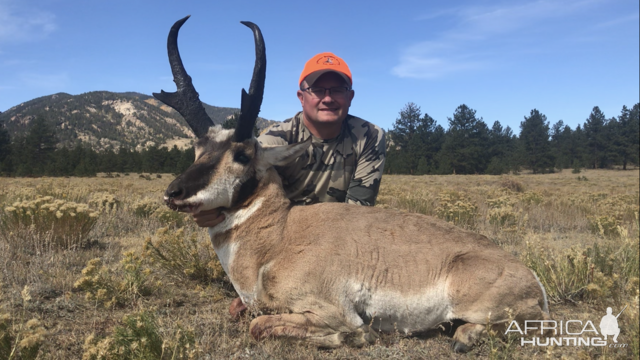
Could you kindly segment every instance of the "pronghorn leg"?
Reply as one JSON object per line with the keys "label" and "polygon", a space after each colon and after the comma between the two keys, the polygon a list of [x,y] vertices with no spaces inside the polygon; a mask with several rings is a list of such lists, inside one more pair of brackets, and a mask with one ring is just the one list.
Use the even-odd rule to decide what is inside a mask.
{"label": "pronghorn leg", "polygon": [[229,308],[229,312],[230,314],[233,318],[237,318],[243,313],[247,310],[247,306],[243,303],[241,298],[237,296],[237,298],[233,300]]}
{"label": "pronghorn leg", "polygon": [[379,337],[376,331],[370,328],[369,325],[361,325],[357,330],[350,333],[346,335],[344,341],[350,346],[357,347],[361,347],[368,344],[373,344]]}
{"label": "pronghorn leg", "polygon": [[453,337],[453,342],[452,346],[454,351],[459,353],[463,353],[468,352],[480,337],[486,332],[485,325],[475,324],[471,323],[467,323],[458,327]]}
{"label": "pronghorn leg", "polygon": [[287,314],[269,315],[261,316],[253,320],[250,325],[250,333],[257,341],[270,337],[290,337],[309,341],[317,344],[318,346],[332,348],[340,346],[343,340],[343,336],[340,336],[340,332],[333,330],[320,321],[314,321],[316,316],[312,314],[307,313],[303,314]]}
{"label": "pronghorn leg", "polygon": [[252,321],[250,327],[250,333],[258,341],[268,337],[288,337],[300,339],[308,342],[320,347],[331,348],[338,347],[346,343],[352,346],[362,346],[368,343],[373,343],[377,338],[377,334],[364,324],[358,328],[352,328],[343,323],[337,325],[335,328],[330,326],[317,315],[309,312],[301,314],[285,314],[260,316]]}

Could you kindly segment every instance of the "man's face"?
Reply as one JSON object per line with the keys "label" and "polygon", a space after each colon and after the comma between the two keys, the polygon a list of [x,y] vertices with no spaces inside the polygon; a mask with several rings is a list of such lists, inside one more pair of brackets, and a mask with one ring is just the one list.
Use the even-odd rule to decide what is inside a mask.
{"label": "man's face", "polygon": [[[340,95],[330,94],[328,90],[321,98],[317,98],[307,91],[298,90],[297,95],[301,102],[305,119],[310,122],[315,123],[341,123],[346,117],[354,95],[354,90],[349,90],[346,95]],[[329,88],[343,86],[348,86],[340,75],[334,72],[329,72],[322,75],[313,83],[313,87]]]}

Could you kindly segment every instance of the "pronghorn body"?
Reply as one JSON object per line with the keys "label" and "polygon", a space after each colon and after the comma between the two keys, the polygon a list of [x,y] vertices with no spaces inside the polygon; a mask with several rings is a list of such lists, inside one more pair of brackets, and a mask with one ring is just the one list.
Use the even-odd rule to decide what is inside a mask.
{"label": "pronghorn body", "polygon": [[[247,127],[252,128],[257,112],[234,131],[199,123],[184,110],[185,117],[200,139],[196,144],[196,161],[187,171],[174,180],[165,193],[165,202],[175,210],[194,212],[215,208],[225,208],[226,221],[209,230],[214,248],[235,289],[247,305],[274,310],[280,315],[262,315],[251,322],[251,333],[257,340],[269,336],[285,336],[303,339],[325,347],[334,347],[346,343],[359,346],[375,340],[377,331],[419,332],[431,329],[444,322],[460,320],[466,323],[458,328],[454,336],[457,351],[467,350],[484,329],[486,323],[499,324],[507,321],[511,310],[518,320],[548,318],[548,312],[544,290],[531,271],[516,259],[483,236],[457,228],[441,220],[421,215],[340,203],[329,203],[293,207],[285,195],[280,179],[273,166],[286,164],[306,150],[309,144],[303,143],[279,147],[263,148],[254,137],[237,135]],[[257,57],[263,58],[264,46],[255,26]],[[251,90],[265,81],[254,73]],[[175,75],[177,84],[184,83],[186,72]],[[169,48],[170,58],[172,53],[170,34]]]}

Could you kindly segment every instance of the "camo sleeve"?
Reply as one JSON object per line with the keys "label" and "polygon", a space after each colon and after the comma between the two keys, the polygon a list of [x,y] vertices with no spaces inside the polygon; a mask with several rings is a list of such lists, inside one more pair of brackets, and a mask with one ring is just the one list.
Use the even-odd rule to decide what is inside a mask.
{"label": "camo sleeve", "polygon": [[363,123],[365,124],[355,126],[351,129],[356,138],[365,140],[357,142],[358,146],[362,145],[357,165],[356,170],[347,190],[346,202],[348,203],[369,206],[374,206],[378,193],[384,167],[386,151],[384,131],[380,128],[370,123]]}
{"label": "camo sleeve", "polygon": [[286,128],[290,128],[290,119],[282,123],[275,124],[269,127],[263,132],[262,132],[258,138],[258,140],[261,144],[265,146],[269,146],[288,145],[290,140],[291,134],[291,130]]}

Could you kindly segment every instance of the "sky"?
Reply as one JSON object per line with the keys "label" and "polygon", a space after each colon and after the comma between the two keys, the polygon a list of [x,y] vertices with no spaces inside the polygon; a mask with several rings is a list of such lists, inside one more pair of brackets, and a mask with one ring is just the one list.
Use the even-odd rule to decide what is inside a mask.
{"label": "sky", "polygon": [[255,59],[252,32],[238,22],[249,20],[261,26],[267,49],[267,77],[261,117],[283,121],[302,109],[295,93],[303,66],[314,54],[329,51],[344,59],[352,71],[355,94],[350,113],[390,130],[406,103],[413,102],[446,129],[455,109],[463,103],[475,110],[490,128],[495,120],[519,133],[520,123],[534,108],[545,114],[551,125],[560,120],[574,128],[584,122],[596,105],[610,118],[619,115],[623,105],[630,107],[640,101],[639,0],[557,0],[393,1],[283,1],[47,0],[0,0],[0,112],[37,97],[63,92],[74,95],[101,90],[117,92],[135,91],[146,94],[175,90],[166,53],[166,38],[172,23],[187,15],[192,16],[181,29],[178,41],[182,58],[202,101],[215,106],[240,107],[240,89],[249,87]]}

